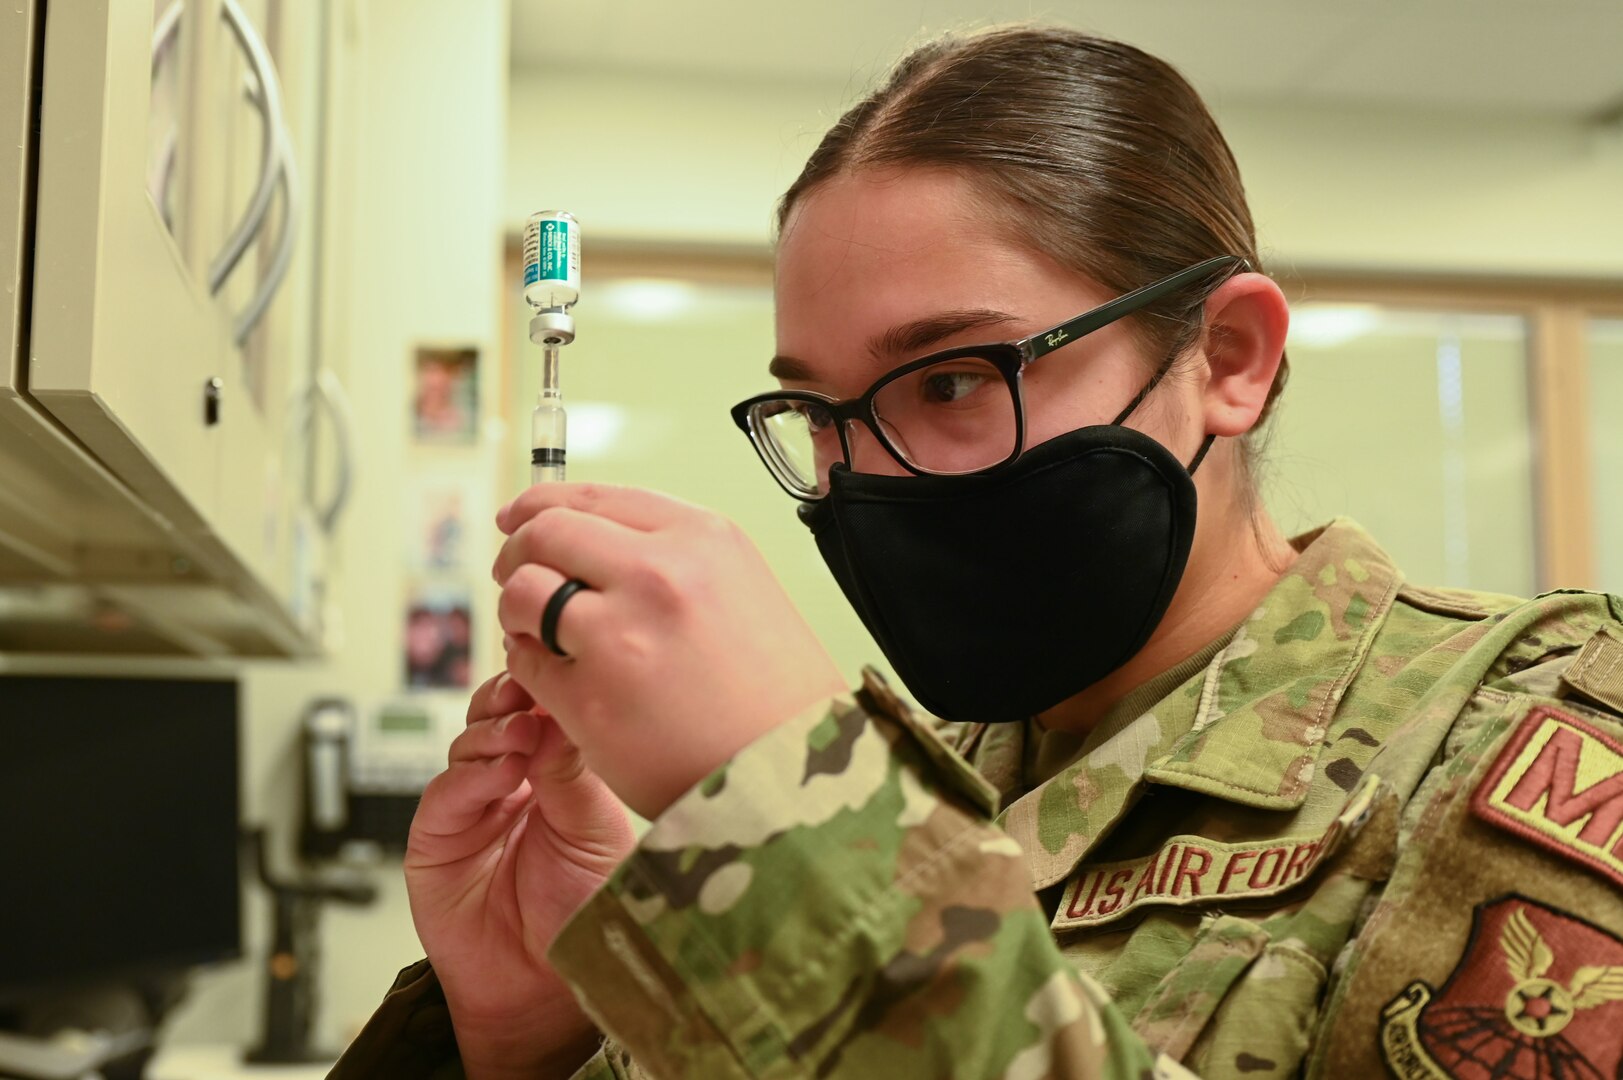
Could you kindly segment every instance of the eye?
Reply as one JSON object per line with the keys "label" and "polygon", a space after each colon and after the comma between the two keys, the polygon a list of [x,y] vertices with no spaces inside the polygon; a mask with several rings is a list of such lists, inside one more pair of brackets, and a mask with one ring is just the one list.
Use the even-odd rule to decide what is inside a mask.
{"label": "eye", "polygon": [[833,418],[829,411],[823,406],[810,403],[803,403],[800,408],[808,429],[814,434],[823,431],[833,423]]}
{"label": "eye", "polygon": [[812,403],[797,401],[769,401],[757,406],[755,415],[760,422],[784,423],[797,419],[809,429],[815,432],[829,425],[832,421],[832,417],[825,407]]}
{"label": "eye", "polygon": [[948,404],[963,400],[985,385],[989,378],[988,373],[972,370],[930,371],[921,383],[921,395],[926,402],[938,404]]}

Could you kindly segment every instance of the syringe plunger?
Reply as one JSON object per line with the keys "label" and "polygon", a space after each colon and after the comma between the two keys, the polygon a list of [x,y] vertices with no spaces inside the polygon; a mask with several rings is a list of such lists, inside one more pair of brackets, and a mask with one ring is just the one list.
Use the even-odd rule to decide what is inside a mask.
{"label": "syringe plunger", "polygon": [[567,414],[558,400],[543,398],[532,413],[532,482],[556,482],[565,479]]}

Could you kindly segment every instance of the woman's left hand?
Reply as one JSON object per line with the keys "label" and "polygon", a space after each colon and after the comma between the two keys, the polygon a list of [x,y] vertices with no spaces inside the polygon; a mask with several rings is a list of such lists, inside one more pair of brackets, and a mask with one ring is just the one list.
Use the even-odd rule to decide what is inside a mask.
{"label": "woman's left hand", "polygon": [[[645,490],[590,484],[537,484],[498,513],[497,524],[507,536],[493,572],[502,589],[498,615],[508,638],[508,671],[556,719],[589,766],[629,807],[650,820],[761,734],[849,687],[752,542],[729,520],[695,506]],[[557,623],[556,640],[569,659],[554,656],[538,639],[543,610],[554,592],[570,577],[590,585],[569,599]]]}

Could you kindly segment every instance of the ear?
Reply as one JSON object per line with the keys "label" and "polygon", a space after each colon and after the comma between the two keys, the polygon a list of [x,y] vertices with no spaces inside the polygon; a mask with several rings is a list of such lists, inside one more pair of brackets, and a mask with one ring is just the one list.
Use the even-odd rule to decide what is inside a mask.
{"label": "ear", "polygon": [[1202,395],[1206,432],[1230,438],[1245,434],[1257,424],[1283,355],[1289,320],[1289,308],[1283,292],[1271,278],[1258,273],[1242,273],[1225,282],[1206,300],[1204,350],[1211,375]]}

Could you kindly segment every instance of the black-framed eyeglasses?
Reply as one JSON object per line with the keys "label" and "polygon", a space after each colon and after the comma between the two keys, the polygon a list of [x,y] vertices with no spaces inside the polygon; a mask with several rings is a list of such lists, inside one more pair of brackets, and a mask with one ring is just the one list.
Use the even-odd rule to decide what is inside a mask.
{"label": "black-framed eyeglasses", "polygon": [[[749,398],[731,409],[734,422],[747,434],[767,468],[790,495],[809,503],[826,496],[828,471],[835,463],[851,464],[850,427],[861,422],[900,465],[916,475],[966,475],[988,471],[1014,461],[1024,450],[1025,422],[1021,377],[1028,364],[1051,352],[1221,270],[1249,265],[1239,256],[1222,256],[1194,265],[1041,332],[1016,341],[965,346],[930,354],[889,371],[858,398],[840,400],[810,391],[776,391]],[[1149,391],[1148,385],[1115,422],[1129,414]]]}

